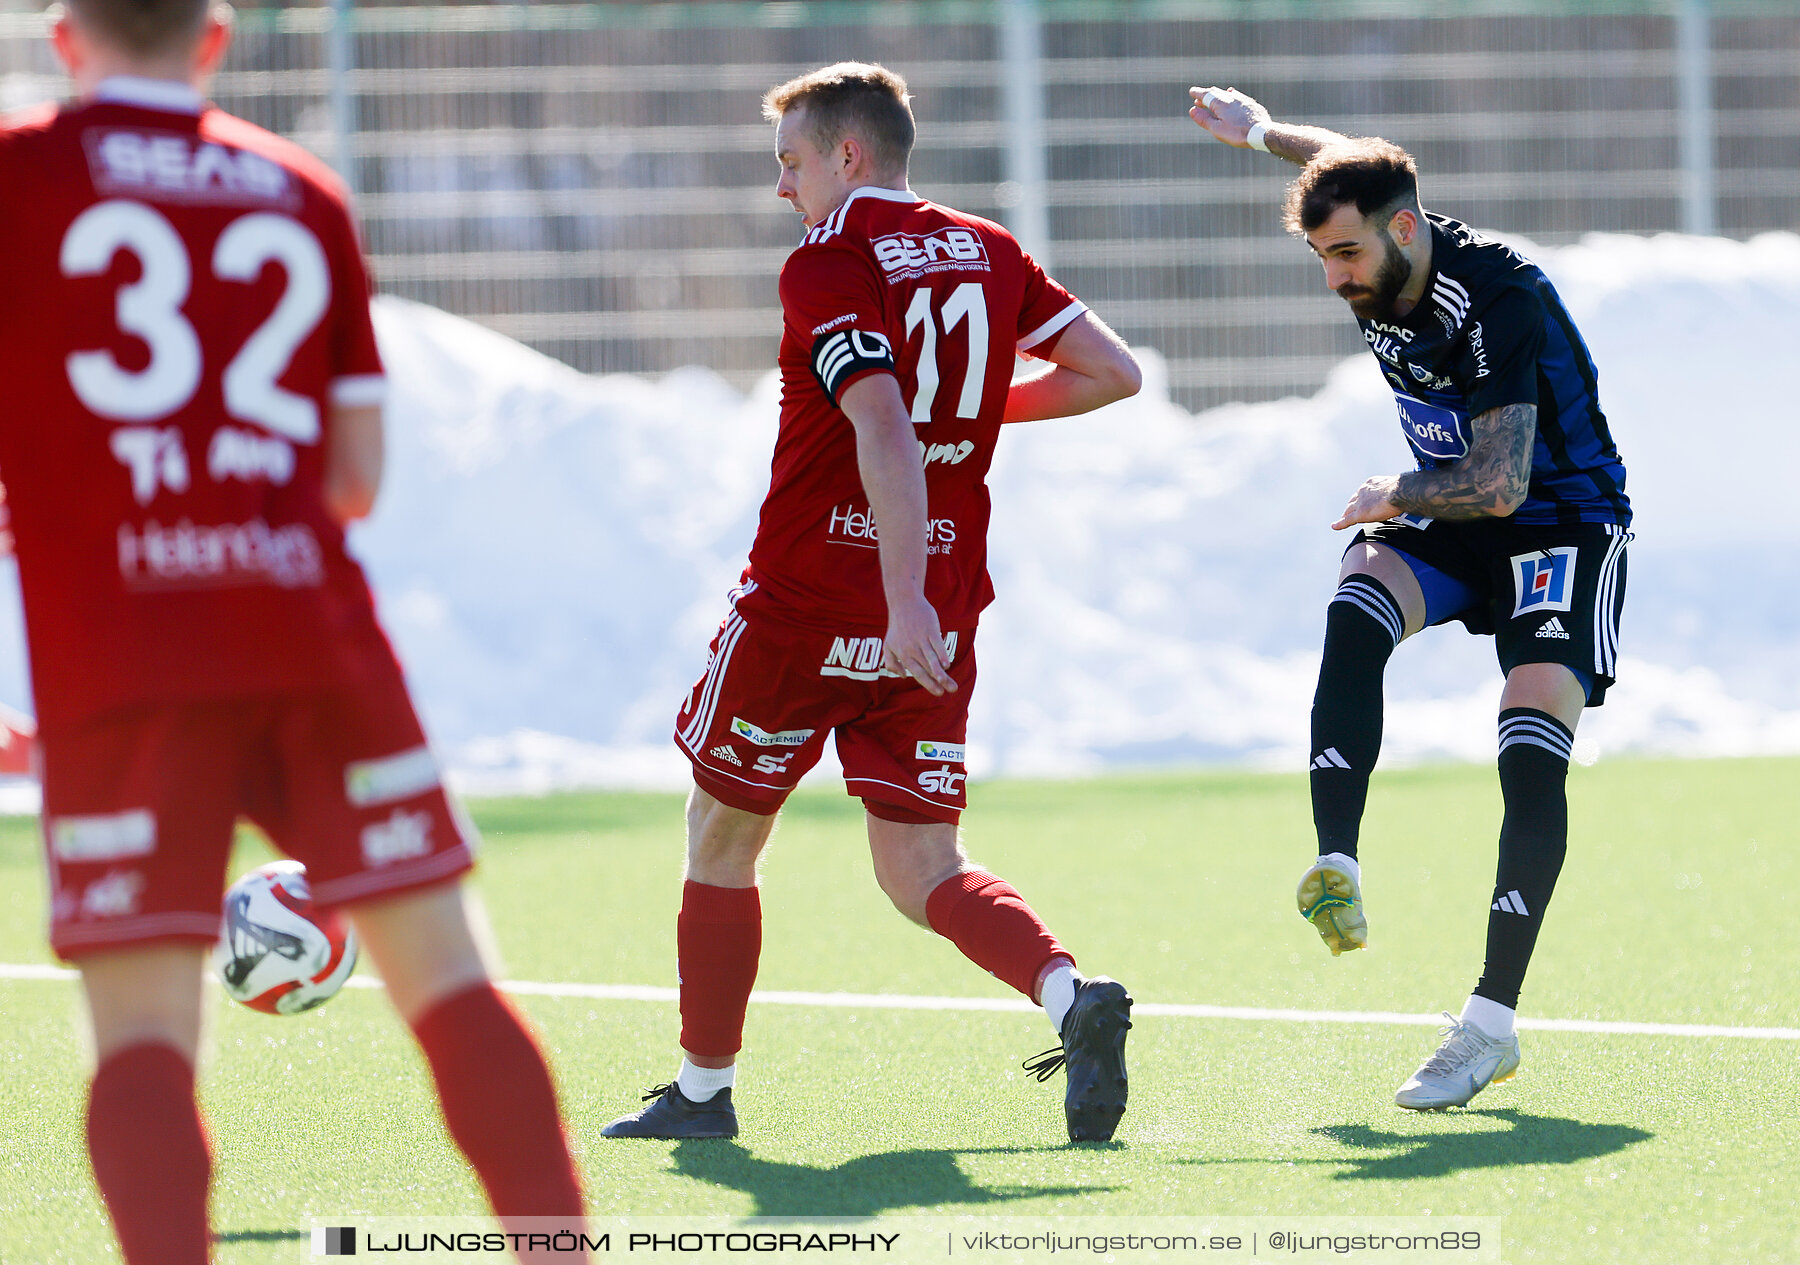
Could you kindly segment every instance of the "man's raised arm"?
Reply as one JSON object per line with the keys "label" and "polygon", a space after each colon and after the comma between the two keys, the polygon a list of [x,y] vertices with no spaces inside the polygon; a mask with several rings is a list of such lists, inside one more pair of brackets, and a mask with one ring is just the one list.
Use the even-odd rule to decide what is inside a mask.
{"label": "man's raised arm", "polygon": [[1304,125],[1274,122],[1267,109],[1251,97],[1232,88],[1192,87],[1189,91],[1194,103],[1189,113],[1196,123],[1216,139],[1232,147],[1260,149],[1292,163],[1304,165],[1325,146],[1346,140],[1342,135],[1326,129]]}

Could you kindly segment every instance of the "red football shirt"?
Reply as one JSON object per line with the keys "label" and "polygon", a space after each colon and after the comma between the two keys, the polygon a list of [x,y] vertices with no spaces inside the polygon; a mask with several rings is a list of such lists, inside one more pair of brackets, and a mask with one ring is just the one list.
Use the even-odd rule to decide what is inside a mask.
{"label": "red football shirt", "polygon": [[0,240],[8,243],[0,294],[0,468],[12,510],[37,706],[46,731],[124,705],[352,685],[391,659],[363,576],[323,504],[323,436],[330,404],[379,404],[385,384],[368,311],[368,284],[355,231],[336,177],[301,149],[214,108],[179,84],[122,78],[105,81],[93,100],[9,121],[0,134]]}
{"label": "red football shirt", "polygon": [[1086,307],[1046,275],[1001,225],[921,200],[909,191],[863,187],[807,235],[782,269],[780,288],[785,323],[779,355],[783,398],[771,477],[745,579],[754,585],[739,600],[738,609],[817,629],[880,634],[887,621],[876,530],[857,465],[855,428],[837,405],[846,386],[873,371],[895,374],[913,419],[926,478],[928,511],[926,595],[945,630],[972,628],[994,595],[986,568],[986,534],[991,506],[985,480],[1000,429],[1017,350],[1045,354]]}

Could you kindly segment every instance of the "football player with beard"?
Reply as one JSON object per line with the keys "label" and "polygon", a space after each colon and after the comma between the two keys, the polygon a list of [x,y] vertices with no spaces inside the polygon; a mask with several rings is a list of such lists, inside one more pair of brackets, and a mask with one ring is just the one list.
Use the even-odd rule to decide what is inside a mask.
{"label": "football player with beard", "polygon": [[1399,1106],[1423,1110],[1465,1104],[1486,1085],[1511,1078],[1521,1061],[1514,1017],[1522,982],[1567,849],[1566,776],[1575,728],[1585,707],[1599,706],[1614,678],[1631,514],[1624,469],[1600,405],[1595,363],[1544,272],[1515,251],[1448,217],[1422,210],[1413,158],[1388,141],[1275,121],[1263,105],[1234,89],[1195,87],[1190,115],[1211,137],[1233,147],[1257,149],[1303,167],[1287,196],[1286,225],[1319,256],[1328,288],[1347,301],[1394,394],[1400,423],[1418,468],[1365,480],[1333,528],[1361,527],[1347,551],[1331,603],[1312,721],[1310,780],[1319,854],[1298,885],[1298,905],[1335,955],[1368,942],[1356,848],[1369,780],[1381,746],[1384,668],[1398,642],[1426,627],[1459,620],[1473,633],[1494,635],[1505,682],[1499,702],[1498,767],[1505,804],[1483,975],[1438,1049],[1396,1093]]}

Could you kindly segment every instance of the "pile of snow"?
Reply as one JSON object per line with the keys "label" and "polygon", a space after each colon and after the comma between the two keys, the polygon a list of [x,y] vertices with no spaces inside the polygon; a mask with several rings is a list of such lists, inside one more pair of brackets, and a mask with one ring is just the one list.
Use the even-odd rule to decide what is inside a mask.
{"label": "pile of snow", "polygon": [[[704,369],[682,370],[658,380],[584,376],[502,337],[429,308],[384,298],[376,318],[392,381],[389,481],[376,516],[354,534],[431,730],[468,789],[535,791],[575,785],[682,785],[686,768],[667,738],[674,709],[697,675],[754,530],[777,418],[774,375],[742,397]],[[1056,774],[1129,766],[1218,763],[1301,769],[1325,605],[1345,540],[1327,527],[1364,475],[1407,468],[1390,395],[1368,355],[1345,362],[1316,396],[1190,415],[1169,402],[1159,359],[1149,352],[1142,395],[1090,416],[1009,430],[995,468],[992,567],[1000,598],[983,624],[970,760],[976,774]],[[1788,372],[1800,311],[1800,236],[1771,234],[1746,243],[1679,237],[1593,237],[1565,250],[1532,250],[1557,283],[1600,365],[1602,398],[1627,463],[1640,534],[1631,554],[1620,685],[1584,725],[1581,751],[1728,754],[1800,751],[1800,608],[1792,559],[1800,530],[1786,508],[1785,478],[1800,462]],[[1390,675],[1387,759],[1492,759],[1498,678],[1491,643],[1449,626],[1402,646]],[[9,657],[0,701],[19,701],[24,686]]]}

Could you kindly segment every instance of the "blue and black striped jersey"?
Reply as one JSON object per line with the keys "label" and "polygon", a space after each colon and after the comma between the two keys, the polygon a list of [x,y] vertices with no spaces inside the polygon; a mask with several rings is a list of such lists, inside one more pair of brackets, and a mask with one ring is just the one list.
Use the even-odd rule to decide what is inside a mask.
{"label": "blue and black striped jersey", "polygon": [[1526,402],[1537,406],[1537,434],[1527,498],[1512,517],[1524,524],[1609,523],[1627,527],[1631,519],[1625,471],[1599,403],[1596,369],[1582,338],[1545,273],[1519,253],[1446,216],[1428,214],[1433,237],[1432,270],[1425,296],[1407,316],[1391,322],[1364,320],[1358,322],[1395,395],[1403,432],[1422,469],[1446,466],[1468,453],[1471,418],[1501,406]]}

